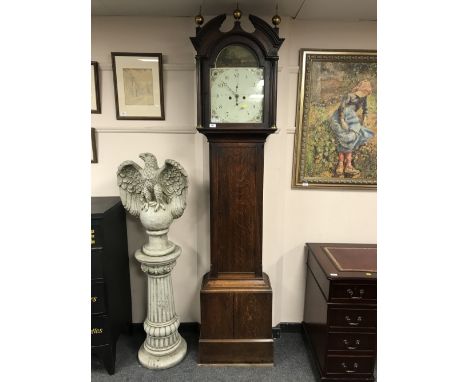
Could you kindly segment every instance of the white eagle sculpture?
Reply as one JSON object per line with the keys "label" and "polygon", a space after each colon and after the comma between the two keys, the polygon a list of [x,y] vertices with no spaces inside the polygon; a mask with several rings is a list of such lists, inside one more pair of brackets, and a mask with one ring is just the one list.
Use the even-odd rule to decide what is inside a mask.
{"label": "white eagle sculpture", "polygon": [[145,162],[143,168],[133,161],[124,161],[119,167],[117,173],[117,181],[123,206],[131,214],[139,218],[148,235],[147,242],[139,249],[135,250],[135,258],[141,265],[141,269],[148,277],[147,317],[144,323],[144,329],[147,336],[138,353],[138,359],[143,366],[152,369],[162,369],[170,367],[182,361],[187,351],[186,341],[178,334],[179,320],[175,308],[171,279],[171,272],[182,251],[180,247],[168,239],[169,228],[174,219],[181,217],[186,207],[186,195],[188,187],[187,173],[179,163],[173,160],[166,160],[164,166],[159,169],[156,157],[150,153],[143,153],[138,156]]}
{"label": "white eagle sculpture", "polygon": [[177,162],[170,159],[166,160],[164,166],[159,169],[156,157],[150,153],[144,153],[139,155],[145,164],[143,168],[131,160],[125,161],[119,166],[117,173],[117,183],[120,189],[120,195],[124,208],[132,215],[139,217],[145,227],[150,230],[167,228],[171,224],[172,220],[181,217],[186,206],[186,194],[188,186],[187,174],[184,168]]}

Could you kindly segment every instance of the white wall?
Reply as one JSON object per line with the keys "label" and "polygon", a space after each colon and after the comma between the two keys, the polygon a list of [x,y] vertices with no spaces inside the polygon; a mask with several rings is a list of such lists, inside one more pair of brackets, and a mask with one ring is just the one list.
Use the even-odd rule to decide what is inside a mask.
{"label": "white wall", "polygon": [[[92,114],[92,124],[97,130],[98,163],[92,165],[92,196],[118,195],[115,176],[116,169],[121,162],[128,159],[137,161],[139,153],[148,151],[154,153],[160,162],[167,158],[175,159],[183,165],[189,174],[188,206],[184,215],[171,226],[170,238],[182,247],[183,252],[173,273],[173,280],[176,308],[182,322],[200,321],[199,292],[202,276],[209,268],[208,146],[204,137],[196,132],[196,110],[194,50],[188,38],[195,34],[193,18],[92,17],[92,60],[98,61],[101,67],[101,85],[102,115]],[[376,242],[376,191],[310,190],[291,190],[291,183],[299,52],[300,48],[334,49],[376,49],[376,22],[330,22],[300,21],[283,18],[279,34],[286,39],[280,50],[278,93],[278,133],[269,136],[265,148],[263,258],[264,271],[269,274],[273,289],[273,323],[302,321],[305,280],[305,263],[304,242]],[[111,61],[111,51],[126,52],[162,52],[164,67],[163,74],[166,115],[166,121],[116,121]],[[127,221],[132,294],[133,322],[143,322],[146,312],[146,280],[132,254],[144,242],[144,234],[136,219],[129,217]]]}

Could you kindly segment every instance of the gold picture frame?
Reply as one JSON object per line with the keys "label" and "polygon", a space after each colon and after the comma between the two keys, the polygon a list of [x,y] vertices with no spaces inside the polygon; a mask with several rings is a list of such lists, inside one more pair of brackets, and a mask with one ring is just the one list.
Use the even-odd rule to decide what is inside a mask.
{"label": "gold picture frame", "polygon": [[359,189],[376,189],[377,183],[377,52],[366,50],[331,50],[301,49],[300,54],[300,67],[298,79],[295,144],[293,163],[292,187],[301,189],[337,187]]}
{"label": "gold picture frame", "polygon": [[111,52],[112,60],[114,84],[116,112],[116,118],[119,120],[165,120],[164,107],[162,53],[133,53]]}

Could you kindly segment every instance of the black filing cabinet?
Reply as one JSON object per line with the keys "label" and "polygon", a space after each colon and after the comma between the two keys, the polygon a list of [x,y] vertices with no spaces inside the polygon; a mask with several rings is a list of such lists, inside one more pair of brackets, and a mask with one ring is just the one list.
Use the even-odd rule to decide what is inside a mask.
{"label": "black filing cabinet", "polygon": [[115,362],[116,342],[120,333],[129,331],[131,327],[131,305],[129,267],[125,210],[122,205],[119,197],[91,197],[92,206],[91,225],[91,351],[100,358],[109,374],[113,374],[115,370]]}

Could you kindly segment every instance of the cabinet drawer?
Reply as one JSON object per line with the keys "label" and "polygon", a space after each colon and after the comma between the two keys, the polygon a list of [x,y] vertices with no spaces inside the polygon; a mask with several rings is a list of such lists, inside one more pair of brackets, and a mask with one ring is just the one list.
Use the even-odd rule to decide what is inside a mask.
{"label": "cabinet drawer", "polygon": [[99,282],[93,281],[91,284],[91,314],[97,314],[106,313],[105,285],[104,282]]}
{"label": "cabinet drawer", "polygon": [[111,343],[111,334],[109,318],[106,316],[91,316],[91,346],[98,346],[105,345]]}
{"label": "cabinet drawer", "polygon": [[95,250],[91,250],[91,278],[94,279],[103,279],[104,277],[104,254],[102,250],[96,249]]}
{"label": "cabinet drawer", "polygon": [[327,374],[343,374],[347,375],[360,374],[372,374],[374,370],[374,356],[339,356],[329,355],[326,362],[327,368]]}
{"label": "cabinet drawer", "polygon": [[377,289],[376,285],[366,284],[332,284],[330,292],[330,301],[335,302],[350,302],[354,303],[365,302],[377,302]]}
{"label": "cabinet drawer", "polygon": [[330,326],[334,326],[352,328],[376,328],[377,321],[376,312],[376,308],[370,309],[363,309],[341,308],[329,308],[328,317],[328,323]]}
{"label": "cabinet drawer", "polygon": [[364,333],[342,332],[329,332],[328,346],[328,350],[333,351],[375,351],[376,345],[376,333]]}

